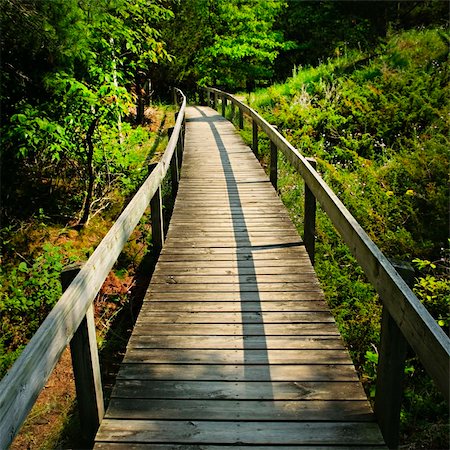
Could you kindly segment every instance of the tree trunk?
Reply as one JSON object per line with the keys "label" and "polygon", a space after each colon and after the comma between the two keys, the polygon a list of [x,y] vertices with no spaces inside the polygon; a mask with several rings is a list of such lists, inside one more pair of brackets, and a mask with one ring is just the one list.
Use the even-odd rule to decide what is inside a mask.
{"label": "tree trunk", "polygon": [[93,158],[94,148],[92,140],[93,135],[99,119],[98,117],[93,120],[87,132],[85,141],[85,145],[87,148],[87,162],[88,182],[88,186],[84,205],[83,209],[83,213],[82,217],[79,222],[78,225],[82,226],[86,225],[89,219],[90,209],[93,197],[95,177],[93,163]]}
{"label": "tree trunk", "polygon": [[138,70],[135,75],[136,93],[137,97],[136,110],[136,124],[141,125],[144,121],[145,99],[145,93],[143,87],[144,75],[142,71]]}

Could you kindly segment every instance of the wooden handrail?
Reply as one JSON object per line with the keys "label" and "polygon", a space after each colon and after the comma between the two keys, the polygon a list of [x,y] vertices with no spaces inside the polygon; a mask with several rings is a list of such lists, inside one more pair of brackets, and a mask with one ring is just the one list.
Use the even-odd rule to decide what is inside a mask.
{"label": "wooden handrail", "polygon": [[99,290],[122,250],[155,194],[159,192],[160,186],[167,173],[174,154],[182,144],[178,142],[183,135],[186,101],[184,94],[176,89],[182,101],[174,129],[163,156],[152,172],[71,283],[32,338],[15,363],[0,382],[0,449],[8,448],[47,381],[53,369],[83,320]]}
{"label": "wooden handrail", "polygon": [[[207,99],[213,93],[215,105],[218,98],[226,99],[239,108],[240,118],[238,127],[243,128],[242,113],[252,118],[253,142],[255,142],[255,128],[259,127],[269,138],[272,144],[277,147],[300,174],[311,192],[317,199],[348,246],[379,295],[385,310],[384,315],[388,314],[417,355],[427,371],[449,403],[449,378],[450,340],[392,265],[365,232],[349,211],[320,176],[307,161],[305,157],[272,126],[254,110],[237,99],[232,95],[218,89],[206,87]],[[388,415],[389,402],[383,397],[388,397],[389,387],[378,384],[375,402],[375,410],[380,422]],[[391,447],[395,447],[395,437],[380,425],[387,444]],[[389,363],[381,362],[386,357],[381,351],[379,366],[391,371]],[[402,342],[392,342],[388,345],[402,347]],[[382,380],[393,378],[383,373]],[[387,328],[387,320],[383,320],[383,327]],[[377,409],[377,404],[385,406]]]}

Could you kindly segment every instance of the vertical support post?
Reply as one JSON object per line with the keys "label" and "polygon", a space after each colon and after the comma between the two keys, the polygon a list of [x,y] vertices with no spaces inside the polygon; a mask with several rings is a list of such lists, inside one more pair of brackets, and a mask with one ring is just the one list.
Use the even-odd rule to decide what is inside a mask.
{"label": "vertical support post", "polygon": [[224,96],[226,95],[223,95],[222,100],[222,115],[225,119],[226,118],[226,114],[227,98]]}
{"label": "vertical support post", "polygon": [[178,105],[177,92],[175,86],[173,89],[173,103],[176,107]]}
{"label": "vertical support post", "polygon": [[402,391],[402,385],[407,349],[407,343],[400,330],[385,306],[383,306],[381,326],[381,340],[379,358],[377,371],[376,394],[374,408],[378,423],[384,439],[388,448],[393,449],[397,448],[399,443],[400,419]]}
{"label": "vertical support post", "polygon": [[179,172],[181,171],[181,168],[184,151],[184,144],[186,132],[186,116],[184,115],[181,129],[180,134],[178,150],[178,154]]}
{"label": "vertical support post", "polygon": [[[178,170],[179,172],[178,161],[178,148],[180,144],[181,134],[180,133],[175,150],[172,157],[170,162],[171,178],[171,186],[172,198],[175,199],[178,187],[179,175]],[[169,141],[173,133],[174,128],[172,127],[168,129],[168,133]]]}
{"label": "vertical support post", "polygon": [[[80,420],[82,437],[86,443],[92,443],[96,433],[104,415],[104,404],[96,336],[93,305],[91,304],[86,313],[77,330],[71,340],[70,345],[72,361]],[[61,273],[61,283],[64,292],[80,271],[81,267],[73,267],[65,270]]]}
{"label": "vertical support post", "polygon": [[214,92],[213,95],[213,109],[217,110],[217,106],[218,96],[217,92]]}
{"label": "vertical support post", "polygon": [[243,112],[241,108],[239,108],[239,129],[243,129],[244,127],[244,121]]}
{"label": "vertical support post", "polygon": [[252,123],[252,130],[253,134],[252,141],[252,149],[256,157],[258,158],[258,126],[255,120],[253,118]]}
{"label": "vertical support post", "polygon": [[178,180],[180,177],[183,154],[184,148],[184,130],[180,130],[180,134],[176,149],[177,156],[177,160]]}
{"label": "vertical support post", "polygon": [[271,139],[270,144],[270,172],[269,174],[270,180],[275,190],[277,190],[277,186],[278,164],[278,151],[277,147]]}
{"label": "vertical support post", "polygon": [[210,107],[211,107],[211,104],[210,91],[208,91],[206,92],[207,98],[207,106]]}
{"label": "vertical support post", "polygon": [[235,105],[233,101],[232,100],[230,105],[231,107],[231,113],[230,120],[233,124],[233,122],[235,114]]}
{"label": "vertical support post", "polygon": [[164,228],[163,219],[162,202],[161,187],[160,185],[152,198],[150,202],[151,214],[152,238],[153,248],[155,256],[159,256],[163,246],[164,242]]}
{"label": "vertical support post", "polygon": [[[304,244],[310,258],[311,263],[314,267],[315,259],[315,239],[316,217],[316,198],[305,182],[304,193],[305,191],[304,210]],[[307,160],[314,170],[316,170],[316,161],[312,158],[307,158]]]}
{"label": "vertical support post", "polygon": [[[383,306],[381,325],[381,339],[377,372],[376,392],[374,408],[378,423],[388,448],[393,449],[397,448],[399,443],[400,422],[400,418],[402,394],[402,385],[408,345],[406,340],[395,322],[385,306]],[[395,268],[410,287],[414,284],[414,269],[410,266],[395,261],[391,261]]]}

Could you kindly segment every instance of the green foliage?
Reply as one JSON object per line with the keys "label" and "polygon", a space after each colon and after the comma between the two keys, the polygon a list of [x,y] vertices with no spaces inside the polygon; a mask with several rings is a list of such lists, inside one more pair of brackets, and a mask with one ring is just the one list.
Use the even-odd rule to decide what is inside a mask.
{"label": "green foliage", "polygon": [[[158,29],[160,22],[170,18],[173,14],[157,0],[103,0],[95,2],[32,0],[26,6],[16,0],[3,0],[2,7],[11,22],[2,44],[16,49],[16,55],[2,47],[2,92],[15,94],[2,97],[5,113],[2,117],[2,160],[9,168],[2,181],[2,214],[4,218],[19,215],[15,206],[19,200],[28,205],[20,212],[23,216],[34,214],[45,198],[53,204],[45,208],[55,216],[78,215],[81,224],[86,223],[91,204],[98,203],[122,181],[131,191],[130,179],[122,175],[129,160],[126,154],[124,119],[130,114],[133,99],[129,86],[150,70],[150,66],[169,57]],[[47,35],[47,40],[37,37],[41,50],[28,45],[41,28]],[[22,69],[13,65],[23,64],[21,89],[16,88],[18,71]],[[30,190],[39,198],[22,199]],[[40,64],[42,58],[52,60],[52,64]],[[26,60],[36,65],[27,66]]]}
{"label": "green foliage", "polygon": [[[448,177],[448,143],[446,118],[448,111],[448,72],[445,64],[448,47],[441,30],[425,30],[405,33],[393,37],[384,49],[386,53],[367,61],[364,54],[356,53],[332,60],[315,68],[305,68],[283,85],[275,85],[250,97],[251,103],[262,110],[272,122],[278,125],[295,145],[307,155],[315,156],[326,179],[379,246],[393,256],[407,259],[414,255],[436,254],[446,241],[448,194],[446,181]],[[399,52],[408,63],[406,67],[399,69],[392,57]]]}
{"label": "green foliage", "polygon": [[[356,49],[366,51],[371,51],[381,39],[385,38],[386,32],[390,29],[396,30],[413,28],[433,24],[448,27],[448,5],[445,1],[437,0],[417,2],[398,2],[358,0],[346,1],[322,0],[324,1],[287,1],[287,7],[278,20],[277,26],[284,31],[286,39],[293,41],[296,45],[286,51],[282,51],[276,65],[278,78],[281,79],[289,75],[293,66],[301,64],[316,64],[330,57],[346,57],[350,51]],[[404,58],[397,60],[400,65]]]}
{"label": "green foliage", "polygon": [[416,278],[416,282],[414,286],[414,291],[417,296],[422,302],[441,327],[448,333],[450,328],[450,278],[449,273],[450,265],[450,261],[448,257],[449,251],[447,248],[446,253],[441,259],[434,262],[427,260],[423,260],[419,258],[415,258],[413,262],[420,271],[420,276]]}
{"label": "green foliage", "polygon": [[[295,76],[283,83],[248,95],[248,102],[279,128],[286,137],[305,155],[316,157],[319,172],[375,242],[388,257],[415,262],[420,271],[413,290],[447,334],[449,328],[450,292],[448,255],[441,256],[447,241],[449,192],[448,187],[449,147],[448,134],[448,38],[442,29],[424,29],[393,35],[386,44],[375,49],[372,57],[360,52],[348,52],[315,67],[296,68]],[[376,369],[380,336],[381,305],[372,287],[368,285],[361,270],[320,209],[317,216],[316,269],[328,302],[370,396],[375,396]],[[405,400],[402,413],[402,422],[406,440],[417,440],[426,447],[443,448],[447,438],[445,425],[448,409],[415,357],[408,357],[405,371]],[[279,185],[282,197],[299,229],[302,215],[302,179],[279,161]],[[437,435],[432,437],[424,431],[432,422]]]}
{"label": "green foliage", "polygon": [[196,81],[204,85],[218,85],[233,89],[254,85],[256,80],[269,80],[273,75],[273,65],[280,50],[290,47],[292,43],[284,41],[282,33],[274,28],[275,20],[285,6],[285,2],[278,0],[196,0],[189,2],[180,2],[175,4],[173,8],[175,15],[174,20],[168,23],[163,34],[176,56],[173,66],[168,67],[169,76],[179,82],[194,84]]}
{"label": "green foliage", "polygon": [[30,339],[42,321],[62,294],[59,275],[63,267],[75,261],[80,257],[79,253],[70,248],[70,244],[64,247],[44,244],[41,254],[31,262],[22,261],[12,268],[3,265],[0,269],[0,315],[3,319],[0,323],[0,378],[19,354],[23,345]]}

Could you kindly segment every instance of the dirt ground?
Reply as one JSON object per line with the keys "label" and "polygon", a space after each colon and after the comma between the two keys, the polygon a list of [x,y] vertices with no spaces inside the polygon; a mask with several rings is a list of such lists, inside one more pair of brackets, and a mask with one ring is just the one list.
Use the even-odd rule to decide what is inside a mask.
{"label": "dirt ground", "polygon": [[75,398],[75,387],[71,361],[70,350],[66,349],[51,375],[46,385],[39,396],[24,425],[11,446],[12,450],[26,450],[50,448],[55,448],[56,442],[62,429],[67,421],[68,416],[73,411]]}

